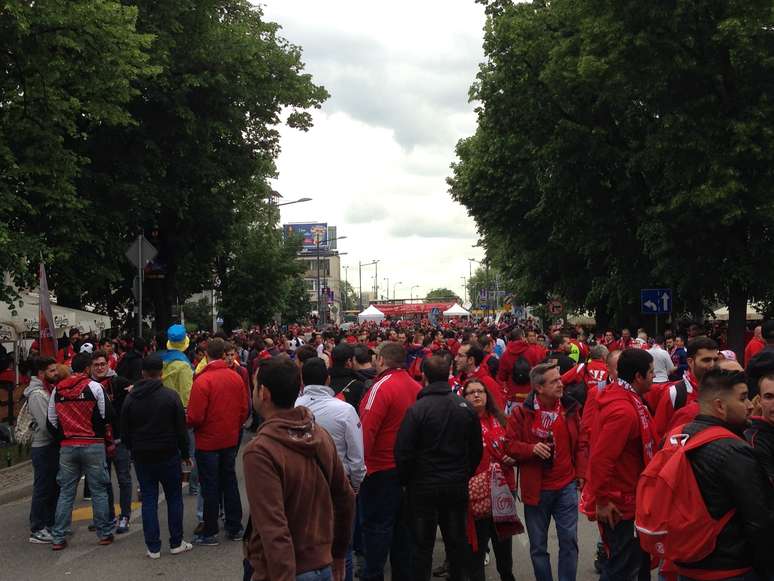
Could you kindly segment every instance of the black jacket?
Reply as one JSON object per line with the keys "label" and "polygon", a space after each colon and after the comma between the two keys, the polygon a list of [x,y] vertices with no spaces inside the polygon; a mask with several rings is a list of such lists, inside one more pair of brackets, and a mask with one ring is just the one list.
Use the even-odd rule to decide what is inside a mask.
{"label": "black jacket", "polygon": [[336,395],[343,391],[345,400],[357,410],[359,409],[360,402],[365,391],[365,386],[359,374],[350,368],[333,367],[329,370],[330,378],[330,387]]}
{"label": "black jacket", "polygon": [[557,351],[550,351],[547,355],[543,363],[555,362],[559,367],[560,373],[563,374],[573,368],[576,363],[563,352]]}
{"label": "black jacket", "polygon": [[768,475],[770,481],[774,486],[774,426],[761,418],[753,418],[751,425],[745,432],[745,437],[758,454],[759,461]]}
{"label": "black jacket", "polygon": [[417,402],[407,410],[398,433],[394,451],[396,463],[401,483],[415,489],[453,485],[467,488],[468,481],[473,475],[481,459],[483,450],[480,422],[476,414],[463,399],[452,392],[448,382],[435,382],[424,387],[418,395]]}
{"label": "black jacket", "polygon": [[[772,508],[772,489],[753,449],[744,440],[722,439],[708,444],[688,453],[698,486],[710,515],[717,520],[734,508],[737,512],[718,536],[715,550],[707,557],[701,561],[689,564],[678,563],[682,568],[716,572],[740,569],[752,566],[760,573],[771,574],[774,570],[774,553],[770,547],[774,532],[774,512]],[[693,435],[711,426],[722,426],[735,431],[721,420],[705,415],[700,415],[684,428],[685,433]]]}
{"label": "black jacket", "polygon": [[118,375],[124,377],[131,382],[139,381],[142,377],[142,363],[143,355],[137,351],[131,350],[126,353],[117,367],[116,372]]}
{"label": "black jacket", "polygon": [[145,379],[136,383],[124,401],[120,423],[123,443],[130,450],[135,461],[142,463],[155,463],[165,461],[179,453],[184,460],[189,458],[189,442],[185,414],[180,398],[176,392],[164,386],[161,380]]}

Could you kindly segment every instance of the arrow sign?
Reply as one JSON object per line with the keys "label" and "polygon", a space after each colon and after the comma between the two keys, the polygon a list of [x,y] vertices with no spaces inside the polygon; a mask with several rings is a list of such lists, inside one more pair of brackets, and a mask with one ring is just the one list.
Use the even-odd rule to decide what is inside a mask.
{"label": "arrow sign", "polygon": [[672,309],[672,293],[671,289],[663,289],[657,288],[655,289],[641,289],[640,294],[641,313],[651,315],[661,315],[671,313]]}

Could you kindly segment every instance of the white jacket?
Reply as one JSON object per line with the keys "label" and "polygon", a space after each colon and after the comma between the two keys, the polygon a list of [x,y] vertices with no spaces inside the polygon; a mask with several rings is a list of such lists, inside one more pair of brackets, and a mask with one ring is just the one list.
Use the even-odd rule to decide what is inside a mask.
{"label": "white jacket", "polygon": [[295,402],[296,407],[303,406],[309,409],[313,413],[316,423],[325,429],[331,436],[335,444],[339,456],[353,488],[357,492],[366,474],[362,430],[360,420],[354,407],[344,401],[335,398],[333,390],[327,386],[315,385],[304,386],[303,393]]}

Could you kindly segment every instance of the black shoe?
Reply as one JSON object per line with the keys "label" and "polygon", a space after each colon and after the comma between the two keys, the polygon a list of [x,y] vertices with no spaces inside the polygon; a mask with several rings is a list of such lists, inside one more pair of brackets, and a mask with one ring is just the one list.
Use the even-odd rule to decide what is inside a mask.
{"label": "black shoe", "polygon": [[445,578],[448,577],[448,564],[446,560],[442,565],[433,570],[432,573],[433,577]]}
{"label": "black shoe", "polygon": [[200,536],[203,534],[204,530],[204,524],[205,523],[202,522],[198,523],[194,531],[194,535],[196,536]]}

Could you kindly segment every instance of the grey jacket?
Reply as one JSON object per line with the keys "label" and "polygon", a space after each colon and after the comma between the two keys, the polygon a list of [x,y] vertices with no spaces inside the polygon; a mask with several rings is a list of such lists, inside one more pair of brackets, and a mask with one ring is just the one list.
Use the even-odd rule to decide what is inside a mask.
{"label": "grey jacket", "polygon": [[47,428],[46,422],[50,396],[43,383],[38,377],[32,376],[29,386],[25,389],[24,395],[28,402],[28,406],[30,413],[37,424],[34,430],[33,438],[31,444],[32,447],[40,447],[49,445],[54,443],[54,439]]}

